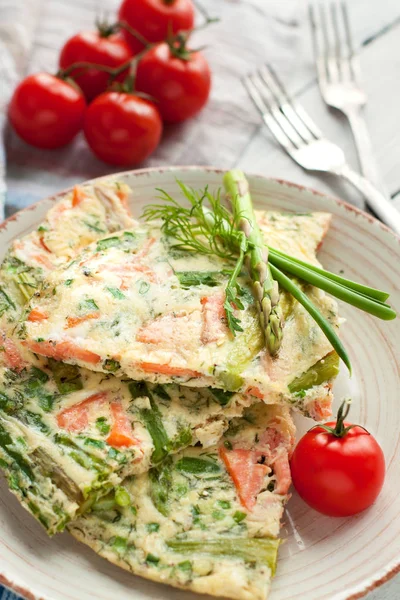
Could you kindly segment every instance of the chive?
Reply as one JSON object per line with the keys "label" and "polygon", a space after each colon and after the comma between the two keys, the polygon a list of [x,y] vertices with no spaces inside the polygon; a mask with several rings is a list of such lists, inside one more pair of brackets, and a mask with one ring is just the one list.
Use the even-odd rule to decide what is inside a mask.
{"label": "chive", "polygon": [[231,503],[228,501],[222,500],[218,500],[217,503],[221,508],[225,509],[229,509],[231,507]]}
{"label": "chive", "polygon": [[378,301],[384,302],[389,298],[389,294],[380,290],[366,286],[340,276],[294,257],[289,256],[282,252],[273,248],[269,248],[270,254],[274,259],[278,256],[286,260],[296,264],[321,275],[326,278],[346,287]]}
{"label": "chive", "polygon": [[352,370],[350,360],[344,347],[340,339],[332,326],[322,315],[306,295],[294,284],[292,280],[273,265],[270,265],[273,277],[277,280],[281,287],[285,289],[301,304],[302,304],[319,326],[338,354],[348,368],[350,375]]}
{"label": "chive", "polygon": [[[383,301],[372,298],[365,293],[351,289],[339,281],[344,279],[337,276],[339,282],[325,276],[323,269],[316,270],[304,266],[291,258],[287,258],[275,253],[270,253],[270,262],[280,269],[292,274],[325,291],[345,302],[354,306],[379,318],[386,320],[390,320],[396,318],[396,313],[390,306],[383,303]],[[386,299],[389,296],[384,292],[356,284],[363,289],[370,290],[376,295],[377,294]]]}
{"label": "chive", "polygon": [[151,522],[153,523],[148,523],[146,526],[147,531],[150,533],[154,532],[158,532],[160,527],[160,524],[155,522]]}
{"label": "chive", "polygon": [[73,279],[69,279],[65,281],[64,284],[64,285],[68,287],[72,285],[70,284],[72,284],[74,280]]}

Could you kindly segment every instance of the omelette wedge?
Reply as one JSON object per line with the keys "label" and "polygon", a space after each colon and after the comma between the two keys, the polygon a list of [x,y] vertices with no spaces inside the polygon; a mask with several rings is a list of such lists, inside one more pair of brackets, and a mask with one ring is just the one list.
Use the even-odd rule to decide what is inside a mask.
{"label": "omelette wedge", "polygon": [[125,507],[117,503],[114,494],[95,505],[92,512],[69,524],[68,529],[79,540],[93,548],[99,555],[134,574],[166,584],[197,592],[243,600],[266,600],[276,566],[280,521],[290,485],[290,472],[288,462],[294,439],[294,428],[287,407],[260,403],[247,409],[243,419],[234,419],[219,444],[206,449],[199,446],[189,448],[169,458],[158,467],[145,474],[127,479],[123,484]]}
{"label": "omelette wedge", "polygon": [[[241,300],[245,308],[239,312],[242,330],[233,336],[225,321],[224,308],[227,262],[217,257],[176,250],[174,240],[163,235],[157,226],[148,225],[108,236],[88,246],[67,265],[52,271],[45,279],[41,291],[32,298],[18,333],[24,346],[36,353],[105,373],[112,364],[116,375],[158,383],[177,383],[192,387],[213,387],[255,396],[269,403],[292,401],[290,386],[332,352],[332,347],[318,326],[303,307],[286,294],[281,295],[286,320],[284,338],[278,357],[272,359],[265,349],[254,300],[248,280],[244,272],[239,279]],[[258,213],[259,224],[277,248],[286,251],[317,264],[315,253],[329,224],[329,214],[283,215],[272,213]],[[303,284],[303,289],[321,313],[337,328],[339,321],[336,301],[317,288]]]}

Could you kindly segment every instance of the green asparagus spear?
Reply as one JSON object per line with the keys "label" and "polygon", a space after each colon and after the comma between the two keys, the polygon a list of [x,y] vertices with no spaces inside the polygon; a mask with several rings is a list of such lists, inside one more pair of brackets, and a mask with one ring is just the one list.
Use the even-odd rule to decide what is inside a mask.
{"label": "green asparagus spear", "polygon": [[175,468],[179,471],[194,474],[217,473],[221,470],[218,464],[210,461],[195,457],[186,456],[177,461]]}
{"label": "green asparagus spear", "polygon": [[255,297],[259,304],[260,318],[262,328],[265,334],[266,343],[271,355],[276,355],[281,345],[282,337],[283,321],[282,312],[279,302],[279,292],[278,283],[273,279],[268,263],[268,251],[256,221],[248,185],[245,175],[239,170],[230,170],[224,177],[224,185],[233,207],[234,219],[237,223],[238,228],[245,233],[248,241],[248,249],[245,255],[245,263],[253,283],[253,289]]}
{"label": "green asparagus spear", "polygon": [[273,574],[275,573],[279,540],[272,538],[254,538],[248,539],[236,537],[224,537],[226,538],[202,540],[184,540],[176,539],[167,541],[167,546],[176,552],[184,554],[189,553],[202,553],[215,556],[228,556],[239,557],[249,562],[261,562],[269,566]]}
{"label": "green asparagus spear", "polygon": [[336,352],[332,351],[322,359],[315,363],[311,368],[291,382],[288,386],[290,393],[298,392],[302,390],[306,390],[316,385],[319,385],[335,377],[339,371],[339,357]]}

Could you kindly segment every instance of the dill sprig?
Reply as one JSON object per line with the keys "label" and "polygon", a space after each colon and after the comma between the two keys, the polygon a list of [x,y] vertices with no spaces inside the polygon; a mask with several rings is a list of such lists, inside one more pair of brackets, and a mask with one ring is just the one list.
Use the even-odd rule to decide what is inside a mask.
{"label": "dill sprig", "polygon": [[[176,240],[172,247],[201,254],[217,256],[224,259],[233,266],[225,271],[230,275],[225,290],[226,297],[224,306],[228,325],[233,335],[242,329],[239,318],[235,315],[234,308],[241,310],[245,307],[240,299],[241,289],[237,280],[241,272],[246,254],[251,248],[251,244],[243,231],[239,229],[239,222],[246,216],[242,214],[233,214],[222,204],[220,190],[214,195],[210,193],[208,187],[198,193],[178,180],[179,186],[190,206],[183,205],[162,189],[158,189],[162,203],[148,205],[142,215],[145,220],[162,220],[161,230],[168,236]],[[351,364],[347,353],[335,329],[289,275],[296,277],[352,305],[381,319],[390,320],[396,318],[396,313],[386,302],[389,295],[385,292],[355,282],[285,254],[272,248],[268,248],[268,262],[273,278],[303,306],[320,327],[351,373]]]}

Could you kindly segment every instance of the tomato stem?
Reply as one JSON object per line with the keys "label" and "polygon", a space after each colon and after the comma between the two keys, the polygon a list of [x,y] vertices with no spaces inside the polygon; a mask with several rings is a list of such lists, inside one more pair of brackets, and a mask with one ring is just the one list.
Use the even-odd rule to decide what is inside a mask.
{"label": "tomato stem", "polygon": [[100,37],[102,37],[106,38],[113,34],[117,33],[119,28],[117,24],[111,24],[105,19],[103,20],[97,19],[95,23],[95,24],[100,35]]}
{"label": "tomato stem", "polygon": [[356,426],[355,424],[345,426],[344,422],[350,410],[351,400],[349,399],[345,399],[340,406],[338,410],[337,416],[336,423],[335,427],[331,427],[327,425],[317,425],[312,428],[317,427],[321,428],[334,436],[338,438],[343,438],[347,434],[349,430]]}
{"label": "tomato stem", "polygon": [[143,36],[135,29],[130,26],[127,22],[123,21],[120,21],[115,24],[115,28],[123,29],[126,31],[136,39],[142,44],[143,44],[144,48],[148,48],[152,47],[153,44],[152,44]]}
{"label": "tomato stem", "polygon": [[[59,70],[56,75],[59,79],[64,79],[68,78],[71,73],[77,69],[82,69],[83,72],[89,69],[94,69],[106,72],[112,75],[116,69],[95,63],[85,62],[76,62],[69,66],[65,69]],[[80,75],[75,73],[75,77]]]}

